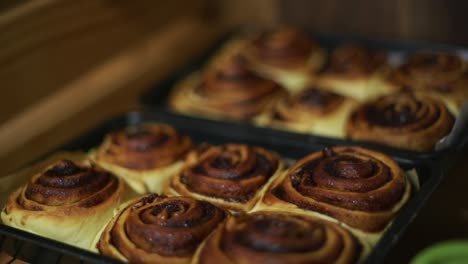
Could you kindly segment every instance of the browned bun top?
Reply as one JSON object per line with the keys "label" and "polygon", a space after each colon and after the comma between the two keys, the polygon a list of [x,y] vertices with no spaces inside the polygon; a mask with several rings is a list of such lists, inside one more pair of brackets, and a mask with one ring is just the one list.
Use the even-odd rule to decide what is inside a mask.
{"label": "browned bun top", "polygon": [[466,78],[466,63],[458,56],[451,54],[436,52],[418,52],[409,56],[405,62],[392,72],[389,76],[389,81],[394,84],[403,87],[408,87],[412,89],[434,89],[442,92],[451,90],[459,79]]}
{"label": "browned bun top", "polygon": [[356,44],[348,44],[339,47],[333,51],[328,68],[325,71],[331,73],[343,74],[351,76],[358,76],[371,74],[381,67],[386,64],[387,58],[386,54],[382,51]]}
{"label": "browned bun top", "polygon": [[309,86],[298,93],[292,96],[287,97],[283,99],[281,104],[277,104],[274,110],[273,118],[282,121],[292,121],[300,119],[303,116],[325,116],[335,111],[344,101],[345,97],[335,93],[316,86]]}
{"label": "browned bun top", "polygon": [[311,154],[296,162],[288,171],[287,176],[282,183],[273,189],[272,194],[279,199],[293,204],[300,208],[325,214],[356,228],[371,232],[382,230],[388,223],[394,213],[393,208],[400,203],[407,188],[407,182],[399,165],[391,158],[381,153],[358,147],[333,147]]}
{"label": "browned bun top", "polygon": [[105,234],[97,246],[102,254],[113,256],[112,246],[130,262],[155,262],[160,263],[167,257],[165,262],[169,262],[173,257],[190,258],[200,244],[225,218],[224,211],[207,202],[197,200],[187,197],[168,197],[150,194],[132,203],[121,212],[114,221],[112,226],[105,232],[109,232],[110,236]]}
{"label": "browned bun top", "polygon": [[276,171],[279,165],[279,157],[274,153],[259,147],[254,147],[244,144],[227,144],[218,146],[206,146],[200,150],[191,152],[187,158],[187,165],[180,175],[181,182],[191,191],[197,193],[231,202],[245,202],[251,199],[256,193],[269,179]]}
{"label": "browned bun top", "polygon": [[19,196],[17,203],[25,209],[38,211],[47,210],[47,207],[70,207],[68,206],[87,208],[97,205],[104,201],[118,189],[119,181],[115,176],[108,172],[89,164],[78,164],[68,160],[60,160],[43,171],[33,177],[26,186],[23,196]]}
{"label": "browned bun top", "polygon": [[355,110],[348,121],[347,132],[348,136],[353,139],[383,143],[387,145],[421,151],[429,151],[433,149],[436,142],[450,132],[454,123],[454,118],[442,101],[434,97],[421,94],[414,94],[410,92],[402,92],[381,97],[363,104]]}
{"label": "browned bun top", "polygon": [[224,228],[210,237],[200,255],[200,263],[323,263],[356,263],[361,253],[362,247],[358,240],[347,231],[336,224],[315,218],[298,216],[293,214],[270,212],[257,212],[252,214],[229,218]]}
{"label": "browned bun top", "polygon": [[182,135],[174,128],[168,125],[153,123],[142,124],[115,131],[109,134],[102,146],[99,147],[96,154],[96,159],[104,161],[130,169],[137,170],[149,170],[161,168],[170,165],[175,162],[182,159],[192,145],[191,139],[187,136]]}
{"label": "browned bun top", "polygon": [[223,60],[207,70],[203,75],[201,83],[193,90],[197,97],[202,98],[203,104],[202,108],[210,108],[210,111],[214,111],[220,115],[235,119],[248,120],[261,113],[271,100],[271,98],[279,93],[284,92],[283,88],[273,81],[263,78],[259,76],[249,69],[242,57],[238,56],[234,56],[230,58]]}
{"label": "browned bun top", "polygon": [[250,51],[254,57],[261,61],[274,66],[290,66],[298,63],[302,63],[309,58],[314,49],[318,47],[317,43],[300,30],[290,27],[281,27],[277,29],[263,32],[254,38],[251,44]]}

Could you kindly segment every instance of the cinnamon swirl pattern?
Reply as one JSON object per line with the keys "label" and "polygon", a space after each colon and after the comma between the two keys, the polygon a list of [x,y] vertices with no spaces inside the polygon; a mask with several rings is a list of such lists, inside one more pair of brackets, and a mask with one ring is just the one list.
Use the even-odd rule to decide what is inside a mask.
{"label": "cinnamon swirl pattern", "polygon": [[102,144],[92,155],[95,161],[100,165],[121,177],[138,193],[155,192],[161,192],[163,186],[169,177],[177,173],[182,167],[185,154],[189,151],[192,146],[192,140],[187,136],[182,135],[174,128],[168,125],[156,123],[148,123],[129,127],[124,129],[112,132],[107,136]]}
{"label": "cinnamon swirl pattern", "polygon": [[296,94],[282,98],[276,103],[272,110],[265,114],[263,118],[259,118],[257,122],[260,125],[265,125],[287,130],[313,134],[330,137],[345,138],[345,125],[349,115],[358,104],[354,99],[337,94],[316,86],[310,86]]}
{"label": "cinnamon swirl pattern", "polygon": [[409,56],[405,62],[389,74],[388,81],[388,85],[411,90],[423,92],[427,94],[432,94],[444,101],[444,102],[453,114],[458,115],[461,107],[464,102],[468,101],[468,72],[467,63],[458,56],[444,53],[438,53],[420,52]]}
{"label": "cinnamon swirl pattern", "polygon": [[277,154],[259,147],[250,146],[243,144],[226,144],[217,146],[204,145],[188,154],[185,166],[181,173],[172,178],[165,191],[167,195],[179,195],[190,196],[202,200],[208,201],[220,207],[234,211],[247,211],[252,208],[262,194],[266,189],[270,181],[279,175],[284,165]]}
{"label": "cinnamon swirl pattern", "polygon": [[270,106],[279,97],[285,93],[282,87],[270,80],[265,79],[257,75],[247,68],[242,57],[237,56],[233,56],[220,62],[215,63],[202,74],[198,73],[193,74],[183,81],[173,89],[169,99],[169,103],[171,108],[176,111],[191,115],[199,115],[210,118],[221,119],[241,120],[245,121],[252,120]]}
{"label": "cinnamon swirl pattern", "polygon": [[216,263],[236,264],[253,263],[341,263],[357,263],[363,252],[363,244],[349,232],[337,224],[317,218],[300,216],[292,214],[263,212],[229,218],[225,224],[217,229],[214,234],[210,236],[198,254],[195,263],[205,264]]}
{"label": "cinnamon swirl pattern", "polygon": [[357,140],[374,142],[394,147],[418,151],[430,151],[434,149],[435,143],[450,132],[454,123],[454,118],[442,102],[436,98],[420,94],[408,93],[398,93],[378,98],[363,104],[357,109],[353,113],[347,123],[347,135],[350,139]]}
{"label": "cinnamon swirl pattern", "polygon": [[332,53],[328,67],[319,75],[318,80],[320,84],[340,94],[346,95],[361,101],[366,99],[393,92],[399,90],[389,86],[381,85],[384,75],[389,69],[387,63],[387,57],[384,52],[356,44],[347,44],[337,48]]}
{"label": "cinnamon swirl pattern", "polygon": [[293,211],[302,214],[313,215],[343,223],[352,228],[355,233],[366,237],[369,242],[375,242],[376,237],[385,229],[398,211],[406,202],[410,196],[411,186],[398,164],[391,158],[381,153],[358,147],[344,147],[327,148],[322,151],[311,154],[298,161],[281,177],[274,181],[255,210],[274,210]]}
{"label": "cinnamon swirl pattern", "polygon": [[325,51],[312,39],[303,32],[297,29],[289,27],[282,27],[274,30],[262,32],[257,35],[252,37],[250,44],[247,44],[244,54],[255,70],[263,76],[273,79],[285,86],[290,91],[294,92],[301,88],[305,83],[309,74],[317,71],[321,68],[325,60]]}
{"label": "cinnamon swirl pattern", "polygon": [[90,249],[92,240],[112,216],[114,210],[119,204],[121,198],[124,194],[124,183],[116,176],[93,165],[88,159],[78,163],[68,160],[60,160],[33,176],[28,183],[11,194],[4,208],[1,213],[1,217],[4,224],[86,249]]}
{"label": "cinnamon swirl pattern", "polygon": [[166,197],[153,194],[131,201],[124,206],[120,213],[115,216],[103,231],[97,246],[101,254],[132,263],[189,263],[195,251],[201,242],[225,219],[225,214],[222,210],[207,202],[201,201],[186,197]]}

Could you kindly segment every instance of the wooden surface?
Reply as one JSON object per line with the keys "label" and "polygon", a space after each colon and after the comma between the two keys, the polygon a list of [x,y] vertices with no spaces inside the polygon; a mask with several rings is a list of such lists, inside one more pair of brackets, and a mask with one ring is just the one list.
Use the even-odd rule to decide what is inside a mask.
{"label": "wooden surface", "polygon": [[468,45],[468,27],[466,27],[466,12],[468,8],[468,2],[455,0],[440,1],[436,0],[400,0],[390,1],[356,0],[351,1],[333,0],[322,1],[318,0],[298,0],[292,1],[282,0],[280,4],[281,16],[280,20],[285,22],[303,26],[305,28],[321,32],[327,32],[356,34],[366,36],[410,40],[421,40],[426,41]]}
{"label": "wooden surface", "polygon": [[[466,35],[459,34],[462,10],[450,0],[446,6],[431,0],[425,4],[420,1],[399,1],[374,4],[368,0],[358,0],[351,3],[340,1],[296,1],[292,4],[277,0],[237,1],[159,1],[141,0],[137,1],[107,0],[87,1],[64,1],[45,0],[41,1],[6,1],[0,3],[0,75],[3,88],[0,103],[0,177],[77,136],[108,118],[117,114],[139,108],[138,97],[144,90],[160,81],[210,44],[225,29],[225,25],[246,24],[273,24],[284,21],[302,24],[320,31],[345,32],[366,35],[390,37],[416,38],[446,42],[464,43]],[[468,185],[468,150],[464,150],[462,161],[445,180],[388,257],[387,263],[405,263],[421,249],[438,241],[455,238],[468,238],[468,209],[465,190]],[[447,12],[456,14],[452,18]]]}
{"label": "wooden surface", "polygon": [[[74,136],[84,131],[100,121],[122,112],[138,108],[138,96],[146,89],[160,80],[193,55],[195,51],[200,49],[212,41],[217,31],[212,29],[206,30],[203,24],[197,24],[193,21],[186,21],[169,26],[165,31],[133,48],[98,67],[94,71],[71,83],[62,90],[31,106],[14,119],[0,126],[0,140],[4,155],[0,159],[0,163],[4,164],[0,169],[1,175],[50,150]],[[92,89],[101,89],[99,96],[91,92]],[[66,98],[77,98],[78,103]],[[190,42],[189,46],[185,45]]]}
{"label": "wooden surface", "polygon": [[[16,114],[21,109],[64,87],[74,80],[86,75],[96,67],[105,62],[124,50],[139,44],[158,33],[167,24],[178,19],[196,16],[203,8],[202,1],[159,1],[158,5],[154,5],[151,0],[126,1],[107,1],[103,0],[89,1],[73,1],[41,0],[39,1],[26,1],[0,14],[0,74],[3,90],[9,90],[2,94],[2,103],[0,110],[0,123],[4,122]],[[99,88],[94,89],[99,93]],[[179,8],[183,4],[185,8]]]}
{"label": "wooden surface", "polygon": [[[162,78],[210,43],[219,34],[220,26],[206,24],[197,16],[203,8],[202,1],[194,1],[185,5],[187,9],[179,10],[182,1],[166,1],[154,6],[151,1],[137,1],[132,5],[125,1],[50,1],[29,1],[0,16],[0,77],[4,88],[0,105],[0,153],[0,176],[18,167],[89,127],[98,120],[136,107],[138,94],[149,86]],[[111,104],[94,111],[92,115],[74,123],[66,123],[68,119],[99,103],[104,98],[110,98]]]}

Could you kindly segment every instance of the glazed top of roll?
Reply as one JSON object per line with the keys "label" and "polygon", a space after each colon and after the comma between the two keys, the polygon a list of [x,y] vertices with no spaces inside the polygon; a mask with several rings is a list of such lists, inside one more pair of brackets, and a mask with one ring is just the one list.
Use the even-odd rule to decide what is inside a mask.
{"label": "glazed top of roll", "polygon": [[192,146],[192,142],[190,137],[182,135],[174,128],[168,125],[155,123],[148,123],[134,126],[112,132],[107,136],[103,144],[96,150],[96,159],[104,161],[130,169],[140,171],[156,169],[168,166],[175,162],[184,158],[184,156]]}
{"label": "glazed top of roll", "polygon": [[399,204],[407,190],[407,182],[404,174],[400,167],[393,159],[382,153],[358,147],[342,147],[326,148],[322,151],[311,154],[298,161],[288,170],[288,174],[283,183],[275,188],[272,193],[280,199],[296,205],[301,208],[326,214],[353,227],[371,232],[383,230],[395,212],[393,208]]}
{"label": "glazed top of roll", "polygon": [[344,101],[345,97],[340,95],[315,86],[309,86],[300,92],[292,96],[287,97],[282,100],[274,107],[272,119],[285,122],[293,121],[303,121],[307,120],[311,122],[310,117],[326,116],[334,112]]}
{"label": "glazed top of roll", "polygon": [[353,235],[337,224],[315,218],[298,216],[293,214],[266,212],[257,212],[252,214],[239,216],[228,219],[224,229],[210,237],[200,254],[200,263],[330,263],[357,263],[362,251],[362,246]]}
{"label": "glazed top of roll", "polygon": [[194,91],[198,96],[203,98],[206,105],[201,107],[209,106],[224,115],[234,119],[249,119],[262,112],[272,96],[284,91],[283,88],[274,82],[261,77],[257,75],[247,67],[246,62],[239,56],[235,56],[216,64],[204,73],[201,84],[196,87]]}
{"label": "glazed top of roll", "polygon": [[180,180],[190,191],[230,202],[245,202],[251,199],[276,171],[279,165],[279,156],[275,153],[259,147],[250,146],[245,144],[226,144],[218,146],[204,145],[196,150],[189,153],[186,160],[186,166],[183,170],[180,176]]}
{"label": "glazed top of roll", "polygon": [[139,262],[150,263],[170,263],[178,258],[190,258],[203,240],[225,219],[224,211],[207,202],[197,200],[187,197],[168,197],[151,194],[132,201],[105,230],[98,245],[100,252],[106,255],[114,256],[114,249],[122,255],[131,263]]}
{"label": "glazed top of roll", "polygon": [[[394,129],[399,131],[403,128],[411,130],[415,130],[427,127],[432,123],[434,123],[439,116],[439,109],[425,103],[412,93],[402,93],[381,97],[361,106],[353,116],[354,119],[365,119],[368,123],[383,127],[390,129]],[[429,100],[433,98],[429,97],[425,98]]]}
{"label": "glazed top of roll", "polygon": [[328,67],[325,69],[325,73],[330,73],[344,75],[350,77],[364,77],[372,74],[387,63],[387,56],[383,51],[372,49],[371,48],[356,44],[348,44],[336,48],[332,53]]}
{"label": "glazed top of roll", "polygon": [[428,151],[432,150],[436,142],[451,131],[455,120],[453,116],[442,102],[436,98],[418,93],[405,92],[384,96],[365,103],[355,110],[350,117],[347,128],[349,136],[354,139],[367,140],[384,143],[393,146],[411,149],[421,151]]}
{"label": "glazed top of roll", "polygon": [[318,48],[318,44],[303,32],[297,29],[289,27],[282,27],[275,30],[266,31],[253,38],[251,45],[247,49],[248,54],[261,61],[272,66],[283,67],[293,67],[303,65],[309,58],[314,50]]}
{"label": "glazed top of roll", "polygon": [[426,52],[419,52],[409,56],[405,62],[389,74],[389,81],[394,84],[403,87],[408,87],[412,89],[426,89],[435,90],[441,92],[448,92],[456,86],[458,80],[463,79],[468,80],[467,64],[458,56],[444,53]]}
{"label": "glazed top of roll", "polygon": [[[24,189],[23,194],[17,200],[19,205],[28,210],[41,211],[53,208],[73,207],[74,208],[90,208],[100,204],[117,191],[119,187],[119,182],[118,178],[108,172],[96,167],[88,161],[84,161],[80,164],[67,160],[61,160],[50,166],[44,171],[32,177]],[[73,210],[68,210],[71,215]]]}

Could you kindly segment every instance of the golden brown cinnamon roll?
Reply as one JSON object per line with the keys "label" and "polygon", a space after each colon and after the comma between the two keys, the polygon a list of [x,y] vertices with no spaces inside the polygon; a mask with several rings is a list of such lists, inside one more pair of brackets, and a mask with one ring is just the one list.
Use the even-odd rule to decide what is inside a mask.
{"label": "golden brown cinnamon roll", "polygon": [[317,86],[310,86],[296,94],[281,98],[270,111],[257,120],[257,124],[264,126],[264,125],[282,129],[307,133],[330,137],[345,138],[345,125],[349,115],[358,104],[354,99],[340,95]]}
{"label": "golden brown cinnamon roll", "polygon": [[283,85],[290,91],[295,92],[301,88],[308,79],[308,75],[319,70],[322,66],[325,60],[326,55],[324,50],[312,39],[303,32],[297,29],[289,27],[281,27],[275,30],[267,31],[260,33],[252,38],[246,48],[244,54],[255,70],[263,76],[275,80]]}
{"label": "golden brown cinnamon roll", "polygon": [[387,57],[384,52],[355,44],[348,44],[339,47],[333,51],[328,67],[318,76],[318,82],[322,85],[337,93],[348,96],[360,101],[381,95],[397,91],[398,89],[389,86],[381,85],[385,73],[389,70],[387,62]]}
{"label": "golden brown cinnamon roll", "polygon": [[285,93],[282,87],[272,81],[263,78],[257,75],[247,68],[242,57],[236,56],[232,56],[227,59],[213,63],[213,67],[208,67],[203,74],[195,73],[184,80],[173,89],[169,101],[170,107],[176,111],[191,115],[199,115],[210,118],[219,119],[246,120],[252,120],[270,106],[279,97]]}
{"label": "golden brown cinnamon roll", "polygon": [[357,140],[374,142],[394,147],[418,151],[429,151],[433,150],[436,143],[438,141],[450,132],[454,123],[454,118],[442,102],[436,98],[420,94],[406,93],[396,93],[398,94],[387,95],[362,104],[350,117],[347,124],[347,135],[350,139]]}
{"label": "golden brown cinnamon roll", "polygon": [[169,177],[177,173],[182,168],[185,155],[193,145],[190,137],[182,135],[174,128],[168,125],[156,123],[148,123],[129,127],[124,129],[115,131],[107,135],[100,147],[91,155],[98,164],[121,177],[138,193],[155,192],[160,193],[165,183]]}
{"label": "golden brown cinnamon roll", "polygon": [[464,102],[468,101],[468,70],[467,63],[457,56],[443,53],[436,53],[420,52],[409,56],[405,62],[388,75],[387,85],[399,88],[409,89],[415,91],[433,95],[442,100],[454,115],[458,115],[461,107]]}
{"label": "golden brown cinnamon roll", "polygon": [[284,166],[279,156],[275,153],[260,147],[249,146],[244,144],[227,144],[218,146],[204,145],[188,154],[185,167],[180,173],[171,179],[170,183],[165,190],[165,194],[172,195],[181,195],[190,196],[202,200],[208,201],[220,207],[235,211],[247,211],[252,208],[262,194],[266,189],[270,181],[279,175]]}
{"label": "golden brown cinnamon roll", "polygon": [[299,264],[304,263],[357,263],[364,252],[365,246],[347,230],[335,223],[314,217],[297,216],[293,214],[273,212],[259,212],[252,214],[229,218],[224,225],[220,226],[206,242],[197,253],[194,263],[206,264],[213,263],[239,264],[248,263],[294,263]]}
{"label": "golden brown cinnamon roll", "polygon": [[1,213],[1,217],[4,224],[82,248],[89,249],[94,238],[102,227],[109,221],[113,214],[113,210],[118,207],[121,199],[124,195],[125,185],[118,177],[96,166],[88,160],[77,161],[61,160],[34,174],[29,182],[11,194]]}
{"label": "golden brown cinnamon roll", "polygon": [[97,246],[100,253],[126,262],[137,263],[189,263],[195,251],[202,242],[225,218],[224,211],[207,202],[201,201],[186,197],[166,197],[153,194],[144,197],[135,199],[122,206],[122,210],[111,220],[102,233]]}
{"label": "golden brown cinnamon roll", "polygon": [[245,50],[246,46],[248,43],[248,39],[244,36],[238,36],[230,39],[224,43],[222,47],[217,50],[216,52],[204,67],[206,68],[215,67],[222,67],[222,65],[228,62],[233,59],[237,60],[241,63],[248,68],[249,65],[242,54],[243,50]]}
{"label": "golden brown cinnamon roll", "polygon": [[340,222],[348,226],[357,234],[370,242],[374,243],[379,236],[392,220],[397,212],[406,202],[410,196],[411,186],[403,171],[393,159],[382,153],[358,147],[333,147],[311,154],[296,162],[283,176],[276,179],[254,210],[275,210],[296,212],[300,214],[312,215]]}

